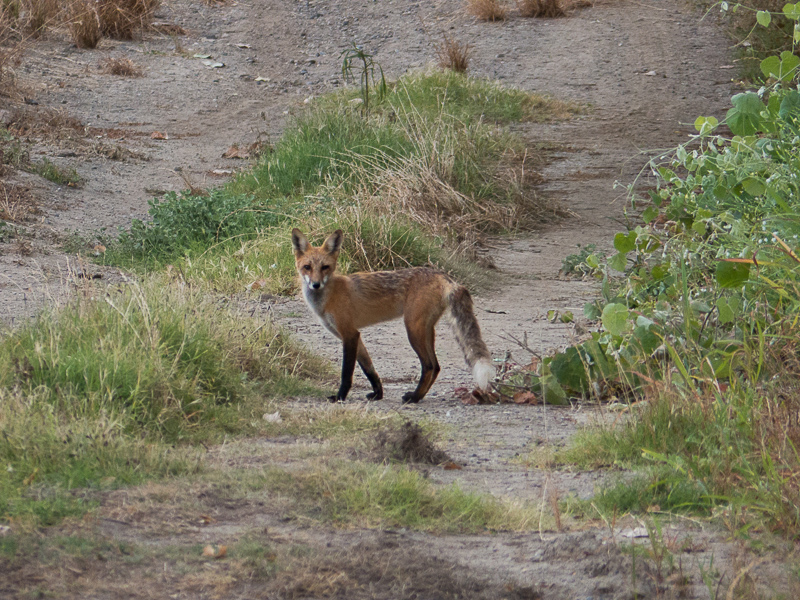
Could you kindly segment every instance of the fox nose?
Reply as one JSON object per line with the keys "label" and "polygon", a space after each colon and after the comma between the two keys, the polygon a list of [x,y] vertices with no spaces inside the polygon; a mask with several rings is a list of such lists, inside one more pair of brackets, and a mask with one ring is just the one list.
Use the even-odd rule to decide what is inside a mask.
{"label": "fox nose", "polygon": [[318,289],[321,287],[321,283],[319,282],[312,282],[311,284],[311,288],[314,289]]}

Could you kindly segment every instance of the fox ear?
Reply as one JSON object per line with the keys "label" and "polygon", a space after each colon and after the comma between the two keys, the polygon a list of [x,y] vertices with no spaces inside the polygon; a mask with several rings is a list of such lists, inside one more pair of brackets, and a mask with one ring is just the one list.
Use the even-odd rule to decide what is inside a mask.
{"label": "fox ear", "polygon": [[324,243],[323,247],[327,253],[331,254],[338,253],[341,247],[343,240],[343,231],[340,229],[333,232],[335,233],[330,234]]}
{"label": "fox ear", "polygon": [[292,244],[294,252],[297,257],[301,256],[305,254],[308,248],[309,244],[307,239],[303,233],[299,229],[295,228],[292,231]]}

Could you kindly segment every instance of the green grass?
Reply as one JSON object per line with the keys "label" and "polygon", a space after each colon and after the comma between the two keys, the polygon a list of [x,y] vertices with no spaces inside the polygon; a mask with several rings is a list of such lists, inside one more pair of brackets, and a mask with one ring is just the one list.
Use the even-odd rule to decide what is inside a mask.
{"label": "green grass", "polygon": [[82,180],[75,169],[60,167],[47,159],[43,159],[40,163],[33,162],[26,166],[26,170],[36,174],[50,181],[59,185],[65,185],[75,187],[81,184]]}
{"label": "green grass", "polygon": [[627,478],[603,488],[590,503],[608,515],[656,510],[707,515],[713,511],[726,515],[726,524],[736,531],[767,527],[793,537],[800,534],[799,486],[800,461],[796,449],[800,434],[790,415],[796,410],[796,402],[785,402],[785,391],[775,387],[730,387],[725,394],[709,393],[699,396],[685,396],[665,390],[648,398],[646,407],[634,413],[623,425],[587,429],[573,439],[569,448],[556,454],[556,462],[576,464],[583,468],[595,468],[613,465],[636,471],[632,480]]}
{"label": "green grass", "polygon": [[323,520],[340,526],[353,525],[368,527],[407,527],[419,530],[441,532],[478,532],[490,530],[506,530],[521,531],[533,529],[539,525],[539,512],[535,507],[507,502],[488,495],[465,492],[456,485],[436,486],[418,472],[403,466],[384,466],[360,463],[333,461],[316,470],[304,472],[273,470],[267,474],[270,490],[294,498],[302,515],[318,515]]}
{"label": "green grass", "polygon": [[256,322],[182,284],[159,279],[104,289],[87,286],[67,305],[49,310],[0,338],[0,463],[0,519],[23,518],[45,525],[92,508],[92,495],[71,495],[69,489],[104,489],[139,483],[145,480],[197,472],[200,460],[192,444],[216,442],[228,433],[249,430],[246,417],[258,411],[256,399],[261,393],[272,395],[310,392],[312,382],[330,370],[327,362],[310,355],[269,322]]}
{"label": "green grass", "polygon": [[358,92],[347,90],[318,99],[313,107],[296,118],[275,146],[250,172],[207,196],[173,195],[151,202],[151,221],[137,222],[110,247],[104,260],[135,269],[159,269],[171,263],[193,281],[230,293],[248,288],[281,293],[293,288],[295,274],[287,236],[294,225],[319,237],[337,228],[345,229],[344,265],[357,269],[397,268],[401,266],[435,264],[469,283],[481,280],[474,253],[475,238],[485,232],[506,232],[529,228],[559,212],[542,204],[532,192],[534,165],[540,157],[503,126],[514,121],[565,117],[575,112],[574,107],[546,98],[457,74],[432,71],[402,77],[366,117],[352,103]]}

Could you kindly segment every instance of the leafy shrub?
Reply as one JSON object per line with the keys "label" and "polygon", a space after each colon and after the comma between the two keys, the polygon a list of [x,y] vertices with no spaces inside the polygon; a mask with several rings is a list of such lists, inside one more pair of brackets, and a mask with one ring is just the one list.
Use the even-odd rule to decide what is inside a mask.
{"label": "leafy shrub", "polygon": [[113,251],[122,256],[126,254],[145,255],[158,260],[170,260],[190,249],[204,250],[210,246],[233,236],[241,236],[247,239],[257,235],[259,228],[277,224],[284,219],[278,203],[273,203],[272,208],[254,203],[251,197],[243,194],[228,194],[220,190],[214,190],[205,196],[188,193],[169,193],[162,199],[153,199],[149,201],[151,221],[134,220],[130,230],[120,234],[120,246]]}

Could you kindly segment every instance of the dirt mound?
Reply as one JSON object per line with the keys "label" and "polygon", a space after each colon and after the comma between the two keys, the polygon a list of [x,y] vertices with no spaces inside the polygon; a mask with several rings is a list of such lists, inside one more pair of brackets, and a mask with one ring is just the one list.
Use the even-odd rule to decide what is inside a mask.
{"label": "dirt mound", "polygon": [[375,461],[387,463],[392,462],[417,463],[436,465],[453,462],[447,453],[437,447],[419,425],[407,420],[400,428],[390,427],[381,430],[376,437],[372,457]]}

